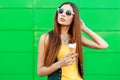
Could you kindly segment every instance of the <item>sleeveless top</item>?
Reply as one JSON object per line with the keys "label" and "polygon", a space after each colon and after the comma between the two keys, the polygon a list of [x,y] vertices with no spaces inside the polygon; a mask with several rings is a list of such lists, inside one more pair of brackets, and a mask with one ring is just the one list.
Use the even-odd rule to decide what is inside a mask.
{"label": "sleeveless top", "polygon": [[[78,59],[76,59],[75,63],[71,65],[62,67],[61,69],[62,71],[61,76],[61,80],[82,80],[82,79],[79,73],[78,66]],[[67,54],[71,53],[70,52],[68,45],[61,45],[60,51],[59,52],[57,58],[59,60],[64,56]]]}

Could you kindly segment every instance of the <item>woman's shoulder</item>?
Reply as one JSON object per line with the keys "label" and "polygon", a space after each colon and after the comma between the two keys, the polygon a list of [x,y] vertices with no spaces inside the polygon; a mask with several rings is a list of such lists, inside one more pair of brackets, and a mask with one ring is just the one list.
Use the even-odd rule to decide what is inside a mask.
{"label": "woman's shoulder", "polygon": [[41,35],[40,40],[41,42],[45,42],[47,44],[49,41],[49,36],[52,35],[50,34],[54,32],[52,31],[49,32]]}
{"label": "woman's shoulder", "polygon": [[43,39],[49,39],[49,37],[52,33],[53,35],[53,30],[50,31],[44,34],[42,34],[40,38]]}
{"label": "woman's shoulder", "polygon": [[43,34],[42,34],[40,38],[40,40],[48,40],[49,38],[49,34],[47,33]]}

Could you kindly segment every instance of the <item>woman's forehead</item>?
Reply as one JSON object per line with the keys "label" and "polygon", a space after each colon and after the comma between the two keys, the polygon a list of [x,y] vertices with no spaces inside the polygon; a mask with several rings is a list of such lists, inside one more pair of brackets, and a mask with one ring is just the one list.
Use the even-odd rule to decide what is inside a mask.
{"label": "woman's forehead", "polygon": [[69,10],[72,10],[73,12],[73,8],[69,5],[71,4],[64,4],[61,8]]}

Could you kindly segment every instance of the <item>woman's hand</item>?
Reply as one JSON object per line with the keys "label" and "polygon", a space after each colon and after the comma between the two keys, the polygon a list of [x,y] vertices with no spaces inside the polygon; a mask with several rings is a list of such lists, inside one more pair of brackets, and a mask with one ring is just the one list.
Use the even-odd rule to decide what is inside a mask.
{"label": "woman's hand", "polygon": [[74,64],[77,54],[78,53],[70,53],[66,55],[58,61],[58,62],[60,66],[61,67],[70,65]]}
{"label": "woman's hand", "polygon": [[81,30],[84,31],[84,30],[86,27],[86,26],[83,20],[81,19],[80,18]]}
{"label": "woman's hand", "polygon": [[81,27],[80,25],[81,30],[93,39],[94,40],[90,40],[83,36],[81,37],[82,43],[83,45],[90,48],[103,49],[107,48],[108,47],[108,43],[103,39],[101,38],[103,37],[101,37],[97,34],[87,27],[86,26],[84,22],[82,22],[84,21],[80,19],[80,21]]}

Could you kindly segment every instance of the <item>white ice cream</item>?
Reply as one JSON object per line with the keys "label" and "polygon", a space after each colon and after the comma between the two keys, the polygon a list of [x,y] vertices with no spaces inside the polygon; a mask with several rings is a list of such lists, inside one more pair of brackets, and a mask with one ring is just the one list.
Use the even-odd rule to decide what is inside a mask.
{"label": "white ice cream", "polygon": [[71,44],[73,43],[71,43],[67,45],[69,46],[67,47],[72,48],[76,48],[76,43]]}

